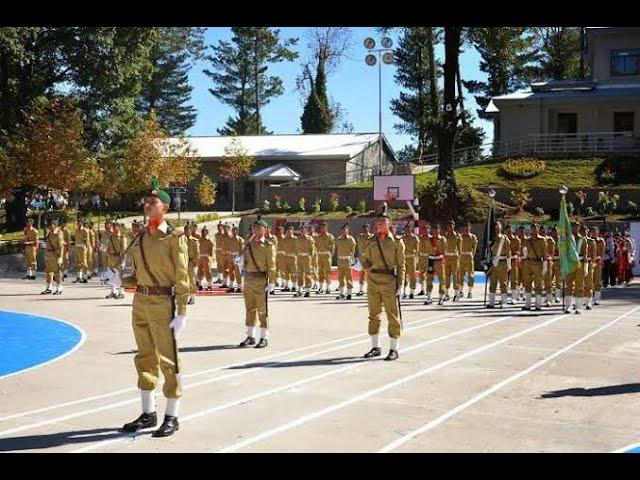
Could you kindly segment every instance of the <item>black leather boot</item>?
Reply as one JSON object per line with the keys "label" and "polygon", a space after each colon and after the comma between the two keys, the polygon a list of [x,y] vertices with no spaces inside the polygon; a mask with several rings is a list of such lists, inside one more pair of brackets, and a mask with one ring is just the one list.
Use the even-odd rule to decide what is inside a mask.
{"label": "black leather boot", "polygon": [[157,426],[157,415],[155,411],[151,413],[143,413],[135,420],[133,422],[127,423],[121,428],[121,431],[130,433],[135,432],[141,429],[153,427]]}
{"label": "black leather boot", "polygon": [[173,416],[165,415],[164,420],[161,426],[156,430],[152,434],[153,437],[166,437],[171,435],[179,429],[179,425],[178,418]]}
{"label": "black leather boot", "polygon": [[244,341],[239,344],[238,347],[243,348],[248,346],[252,346],[256,344],[255,338],[251,337],[247,337]]}
{"label": "black leather boot", "polygon": [[392,361],[397,360],[399,356],[397,350],[390,350],[387,356],[384,360],[387,361]]}
{"label": "black leather boot", "polygon": [[261,338],[255,348],[264,348],[268,346],[268,342],[267,339],[263,338]]}
{"label": "black leather boot", "polygon": [[378,347],[373,347],[371,350],[364,355],[364,358],[370,358],[377,357],[381,356],[381,349]]}

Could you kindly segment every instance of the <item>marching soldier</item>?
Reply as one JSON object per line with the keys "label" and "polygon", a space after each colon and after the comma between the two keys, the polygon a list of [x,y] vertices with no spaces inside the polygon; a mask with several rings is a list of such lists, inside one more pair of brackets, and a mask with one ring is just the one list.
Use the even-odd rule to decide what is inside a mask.
{"label": "marching soldier", "polygon": [[552,262],[552,274],[554,286],[554,303],[560,303],[560,296],[562,288],[561,285],[564,281],[562,277],[561,268],[561,264],[559,259],[558,236],[557,226],[553,225],[550,230],[550,236],[554,242],[553,250],[553,254],[551,258]]}
{"label": "marching soldier", "polygon": [[[124,245],[124,240],[120,230],[120,226],[115,222],[109,223],[109,230],[107,233],[107,261],[106,268],[115,270],[121,279],[124,267],[124,258],[122,258],[122,254],[125,250]],[[111,284],[111,293],[104,298],[111,299],[123,299],[124,297],[121,286],[116,287]]]}
{"label": "marching soldier", "polygon": [[[326,222],[322,221],[319,224],[319,234],[315,237],[317,257],[317,270],[319,286],[318,293],[322,293],[324,283],[325,286],[325,294],[330,294],[331,276],[331,267],[333,255],[335,249],[336,241],[333,235],[327,231],[327,226]],[[345,296],[341,294],[342,298]]]}
{"label": "marching soldier", "polygon": [[[352,281],[351,263],[355,256],[355,252],[357,243],[353,236],[349,235],[349,226],[346,222],[342,227],[340,236],[335,241],[335,246],[337,254],[338,272],[339,287],[340,292],[337,299],[345,299],[345,286],[346,288],[346,300],[352,299],[353,279]],[[330,291],[327,287],[327,293]]]}
{"label": "marching soldier", "polygon": [[421,233],[419,241],[418,258],[417,266],[418,274],[418,281],[420,285],[420,290],[417,295],[421,296],[425,295],[426,274],[428,262],[428,252],[429,248],[427,244],[431,238],[430,227],[427,225]]}
{"label": "marching soldier", "polygon": [[408,284],[410,289],[409,298],[413,300],[416,284],[416,271],[420,239],[415,233],[408,223],[404,235],[402,238],[405,248],[405,270],[407,278],[403,278],[403,288],[402,299],[407,297],[406,289]]}
{"label": "marching soldier", "polygon": [[382,309],[383,305],[387,317],[388,325],[388,334],[390,338],[390,347],[389,352],[385,360],[392,361],[398,359],[398,347],[399,339],[402,333],[402,321],[400,315],[400,297],[402,282],[405,272],[404,243],[390,234],[390,220],[385,210],[378,215],[375,223],[376,233],[374,239],[369,242],[360,256],[360,261],[363,267],[369,269],[369,286],[367,294],[369,317],[368,333],[371,337],[372,349],[364,355],[365,359],[381,356],[379,337]]}
{"label": "marching soldier", "polygon": [[238,227],[233,226],[229,240],[227,241],[229,246],[229,256],[231,260],[230,268],[232,271],[231,279],[232,283],[228,291],[237,293],[241,291],[243,287],[243,278],[241,274],[239,265],[236,263],[236,259],[244,249],[245,245],[245,239],[238,235]]}
{"label": "marching soldier", "polygon": [[188,267],[189,287],[190,285],[188,303],[190,305],[195,304],[195,298],[197,289],[196,284],[196,272],[199,263],[200,251],[198,239],[193,235],[193,231],[197,228],[194,222],[188,222],[184,227],[184,235],[187,241],[188,251]]}
{"label": "marching soldier", "polygon": [[511,269],[509,273],[510,281],[508,286],[509,288],[507,296],[507,304],[512,305],[514,304],[514,300],[520,300],[520,293],[519,288],[521,281],[521,274],[522,270],[521,259],[521,250],[522,246],[520,237],[514,235],[512,229],[511,225],[505,225],[505,234],[510,242],[511,256]]}
{"label": "marching soldier", "polygon": [[602,276],[603,260],[605,249],[605,239],[600,234],[598,227],[593,227],[591,231],[592,233],[592,237],[595,241],[595,257],[593,260],[593,288],[594,292],[593,303],[595,305],[599,305],[601,299],[602,285]]}
{"label": "marching soldier", "polygon": [[223,247],[224,241],[224,228],[222,223],[218,221],[217,227],[217,231],[214,236],[215,253],[217,276],[215,283],[223,284],[225,279],[224,274],[224,251]]}
{"label": "marching soldier", "polygon": [[[356,240],[357,244],[358,256],[363,252],[366,246],[372,239],[374,235],[370,231],[370,224],[366,222],[363,226],[362,232],[359,234]],[[364,295],[364,287],[366,279],[367,273],[366,269],[362,269],[359,273],[359,290],[357,294],[359,296]]]}
{"label": "marching soldier", "polygon": [[546,248],[543,269],[544,274],[543,277],[543,282],[545,297],[545,306],[547,307],[551,306],[553,294],[553,276],[554,278],[553,260],[555,249],[555,240],[551,235],[547,235],[543,224],[539,228],[539,236],[545,238],[546,242]]}
{"label": "marching soldier", "polygon": [[[45,252],[46,280],[46,289],[40,294],[51,294],[58,295],[62,294],[62,286],[63,280],[62,273],[64,250],[64,239],[62,231],[58,228],[58,222],[55,218],[49,221],[48,232],[45,238],[44,246]],[[56,290],[52,292],[51,288],[54,281],[56,284]]]}
{"label": "marching soldier", "polygon": [[276,249],[276,280],[275,285],[278,287],[284,287],[284,271],[285,255],[280,243],[281,240],[284,236],[284,228],[281,224],[277,228],[272,240]]}
{"label": "marching soldier", "polygon": [[[247,274],[244,292],[246,315],[247,338],[239,344],[239,347],[255,346],[255,348],[263,348],[268,346],[268,328],[269,324],[268,313],[268,292],[275,288],[276,267],[275,269],[276,252],[274,244],[264,237],[269,224],[264,220],[258,219],[252,227],[253,235],[251,239],[243,249],[244,268]],[[255,343],[255,331],[259,322],[261,333],[259,343]]]}
{"label": "marching soldier", "polygon": [[67,221],[64,217],[60,222],[60,229],[63,235],[64,243],[63,265],[62,268],[63,279],[66,279],[68,275],[67,274],[69,267],[69,255],[71,244],[71,235],[67,228]]}
{"label": "marching soldier", "polygon": [[[312,265],[311,269],[310,276],[312,283],[312,290],[318,290],[318,268],[319,258],[317,246],[316,242],[316,248],[312,257]],[[312,224],[307,227],[307,235],[311,237],[315,242],[318,237]]]}
{"label": "marching soldier", "polygon": [[543,278],[546,274],[547,243],[546,238],[539,235],[539,225],[532,221],[531,228],[531,236],[525,240],[523,247],[523,259],[527,266],[524,272],[525,302],[522,310],[531,310],[531,305],[532,289],[535,293],[535,310],[541,310],[541,304],[542,286]]}
{"label": "marching soldier", "polygon": [[310,297],[311,281],[311,277],[310,277],[313,266],[313,259],[316,253],[315,241],[313,237],[305,233],[304,228],[301,228],[298,238],[295,241],[295,248],[297,264],[297,268],[298,278],[297,276],[298,290],[295,296],[299,297],[302,296],[302,289],[305,289],[304,297]]}
{"label": "marching soldier", "polygon": [[285,235],[279,244],[279,247],[283,253],[284,258],[283,261],[283,287],[282,291],[287,292],[296,290],[295,286],[297,281],[297,272],[296,239],[293,235],[293,226],[287,223],[285,230]]}
{"label": "marching soldier", "polygon": [[216,238],[216,246],[222,248],[221,256],[222,258],[221,266],[217,267],[221,270],[224,281],[222,287],[228,289],[232,287],[232,278],[234,271],[234,266],[233,259],[230,254],[231,242],[230,243],[229,225],[226,223],[222,225],[222,232],[221,236]]}
{"label": "marching soldier", "polygon": [[424,305],[430,305],[432,301],[431,295],[433,288],[434,277],[437,275],[439,283],[439,294],[438,305],[442,305],[444,301],[445,287],[445,274],[444,265],[445,261],[444,254],[447,248],[447,242],[445,237],[441,235],[441,227],[437,223],[434,228],[434,232],[425,243],[420,243],[421,247],[424,246],[423,250],[427,255],[426,273],[427,291],[427,296]]}
{"label": "marching soldier", "polygon": [[167,400],[164,420],[161,426],[152,433],[155,438],[169,436],[179,429],[178,415],[182,388],[180,378],[182,363],[178,356],[176,336],[186,325],[187,303],[190,289],[188,267],[188,247],[186,237],[180,232],[173,230],[163,218],[169,207],[170,197],[168,193],[158,188],[154,182],[153,189],[145,201],[145,214],[149,219],[148,227],[143,230],[131,246],[135,276],[126,277],[120,281],[117,275],[110,283],[137,289],[133,299],[132,324],[138,352],[134,359],[138,377],[138,387],[141,392],[142,414],[135,420],[122,426],[123,432],[133,432],[157,425],[155,390],[158,384],[160,369],[164,377],[163,393]]}
{"label": "marching soldier", "polygon": [[77,220],[77,228],[75,234],[75,253],[77,277],[73,283],[88,283],[88,256],[90,249],[91,238],[85,222],[82,220]]}
{"label": "marching soldier", "polygon": [[24,247],[24,262],[27,272],[26,276],[22,279],[32,280],[36,280],[37,262],[38,236],[38,230],[33,227],[34,220],[31,218],[27,218],[27,224],[23,232],[22,243]]}
{"label": "marching soldier", "polygon": [[215,246],[213,241],[208,236],[209,232],[205,225],[202,229],[199,241],[199,260],[197,276],[200,282],[200,289],[203,289],[202,283],[205,278],[208,284],[206,290],[208,291],[212,291],[212,276],[211,272],[212,268],[212,260],[214,253]]}
{"label": "marching soldier", "polygon": [[446,240],[445,263],[445,272],[446,282],[445,301],[449,301],[449,288],[453,282],[454,297],[453,302],[458,301],[458,279],[459,257],[461,249],[461,237],[455,230],[455,222],[451,219],[447,225],[447,232],[445,236]]}
{"label": "marching soldier", "polygon": [[589,236],[589,232],[584,223],[581,228],[581,233],[587,241],[587,260],[588,266],[585,270],[584,293],[584,305],[587,310],[592,310],[593,289],[594,279],[593,281],[594,269],[594,260],[596,256],[596,243],[595,239]]}
{"label": "marching soldier", "polygon": [[496,221],[494,229],[494,238],[491,244],[491,262],[488,273],[489,282],[489,302],[486,308],[495,308],[495,298],[498,282],[500,286],[501,297],[499,307],[504,308],[507,303],[507,295],[508,289],[507,284],[508,276],[508,272],[511,268],[511,247],[509,239],[502,232],[502,224]]}
{"label": "marching soldier", "polygon": [[520,243],[520,267],[518,272],[518,276],[516,296],[516,300],[524,300],[524,286],[523,282],[526,274],[525,271],[528,267],[528,262],[522,262],[523,254],[522,247],[523,249],[525,241],[529,238],[526,233],[524,226],[520,225],[517,230],[517,236]]}
{"label": "marching soldier", "polygon": [[[565,280],[566,284],[565,313],[571,313],[572,306],[574,306],[576,314],[580,314],[583,306],[584,292],[584,284],[586,273],[586,269],[588,269],[587,256],[588,243],[581,233],[577,222],[573,222],[572,227],[573,231],[573,235],[576,241],[579,260],[579,267],[569,274]],[[575,298],[575,306],[573,304]]]}
{"label": "marching soldier", "polygon": [[458,278],[459,289],[458,296],[459,299],[464,298],[463,292],[464,280],[465,274],[467,277],[468,293],[466,298],[472,298],[472,291],[475,280],[475,275],[474,260],[477,248],[478,242],[477,236],[470,231],[470,223],[466,222],[462,227],[460,259]]}
{"label": "marching soldier", "polygon": [[106,220],[104,226],[104,230],[102,231],[98,230],[98,235],[100,256],[101,264],[103,273],[108,267],[108,242],[110,237],[110,233],[112,229],[113,220]]}
{"label": "marching soldier", "polygon": [[86,227],[89,237],[89,246],[87,252],[88,279],[92,278],[92,276],[97,275],[97,264],[95,256],[98,249],[97,242],[97,238],[93,222],[87,221],[86,223]]}

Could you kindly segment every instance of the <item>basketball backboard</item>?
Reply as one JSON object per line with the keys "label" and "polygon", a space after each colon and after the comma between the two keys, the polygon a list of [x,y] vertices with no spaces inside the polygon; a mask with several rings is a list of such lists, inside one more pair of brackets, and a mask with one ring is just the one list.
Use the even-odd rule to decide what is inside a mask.
{"label": "basketball backboard", "polygon": [[377,175],[373,177],[374,201],[413,201],[415,196],[415,177],[412,175]]}

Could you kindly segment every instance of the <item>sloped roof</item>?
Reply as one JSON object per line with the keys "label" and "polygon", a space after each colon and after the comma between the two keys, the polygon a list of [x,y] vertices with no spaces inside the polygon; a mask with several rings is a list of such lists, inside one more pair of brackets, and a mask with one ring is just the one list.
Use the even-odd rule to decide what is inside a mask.
{"label": "sloped roof", "polygon": [[[323,157],[327,159],[350,159],[378,141],[379,137],[378,133],[360,133],[356,134],[308,134],[236,136],[249,155],[263,159],[299,159]],[[187,137],[196,156],[206,159],[218,159],[224,156],[225,147],[230,145],[233,137],[227,136],[205,136],[201,137]],[[393,158],[397,159],[395,154],[383,134],[383,142]],[[179,138],[171,138],[167,140],[171,143],[178,142]]]}
{"label": "sloped roof", "polygon": [[302,177],[299,173],[287,166],[279,162],[278,164],[269,166],[250,175],[249,179],[254,180],[298,180]]}

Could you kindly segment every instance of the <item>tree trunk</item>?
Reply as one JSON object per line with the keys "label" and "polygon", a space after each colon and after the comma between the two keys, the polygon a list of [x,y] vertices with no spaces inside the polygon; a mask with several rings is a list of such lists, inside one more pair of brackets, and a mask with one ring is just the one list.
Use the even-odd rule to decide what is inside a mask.
{"label": "tree trunk", "polygon": [[25,201],[28,191],[26,187],[23,187],[18,190],[14,191],[14,197],[11,201],[7,200],[5,208],[6,214],[6,229],[8,232],[20,230],[24,229],[26,222],[26,216],[27,210]]}
{"label": "tree trunk", "polygon": [[[427,27],[427,51],[429,66],[429,88],[431,112],[431,116],[437,118],[439,112],[438,101],[438,87],[436,71],[436,67],[434,47],[434,31],[433,27]],[[433,147],[437,149],[437,127],[436,129],[432,129]]]}
{"label": "tree trunk", "polygon": [[235,213],[235,179],[233,179],[232,182],[232,215],[236,214]]}
{"label": "tree trunk", "polygon": [[460,110],[462,125],[466,127],[466,119],[464,113],[464,101],[462,85],[460,71],[460,67],[459,62],[457,62],[456,77],[458,95],[458,99]]}
{"label": "tree trunk", "polygon": [[258,39],[257,34],[254,40],[254,78],[255,100],[255,104],[256,124],[257,136],[262,134],[261,128],[260,111],[259,94],[259,90],[258,53]]}
{"label": "tree trunk", "polygon": [[453,148],[457,124],[456,91],[456,73],[458,69],[458,61],[461,32],[461,27],[445,27],[445,53],[444,76],[444,112],[438,130],[438,151],[439,155],[438,180],[445,182],[447,194],[450,202],[455,202],[457,187],[453,169]]}

